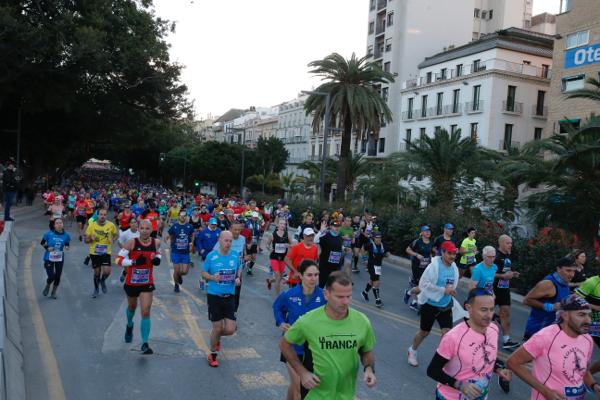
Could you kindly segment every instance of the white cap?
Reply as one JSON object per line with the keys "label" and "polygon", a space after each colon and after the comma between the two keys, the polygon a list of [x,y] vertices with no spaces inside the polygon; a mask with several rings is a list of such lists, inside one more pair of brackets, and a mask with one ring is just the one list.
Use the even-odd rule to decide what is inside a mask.
{"label": "white cap", "polygon": [[252,211],[252,217],[254,217],[258,218],[259,216],[258,212],[254,211],[253,213]]}
{"label": "white cap", "polygon": [[306,236],[315,235],[315,232],[312,228],[308,227],[303,230],[303,235]]}

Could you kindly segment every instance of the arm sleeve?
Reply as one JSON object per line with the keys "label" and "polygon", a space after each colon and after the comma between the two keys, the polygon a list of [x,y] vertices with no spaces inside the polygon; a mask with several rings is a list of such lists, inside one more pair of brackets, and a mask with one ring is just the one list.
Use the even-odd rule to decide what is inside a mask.
{"label": "arm sleeve", "polygon": [[443,371],[443,368],[449,360],[443,357],[437,352],[436,352],[431,361],[427,369],[427,375],[431,378],[440,383],[451,387],[455,387],[456,379],[450,376]]}

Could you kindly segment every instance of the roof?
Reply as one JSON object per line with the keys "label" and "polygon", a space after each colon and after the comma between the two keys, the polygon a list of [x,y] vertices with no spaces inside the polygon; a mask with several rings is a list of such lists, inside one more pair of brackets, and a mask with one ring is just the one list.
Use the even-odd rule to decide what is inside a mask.
{"label": "roof", "polygon": [[244,110],[232,108],[225,113],[215,121],[215,123],[222,122],[227,122],[235,119],[243,115],[244,111]]}
{"label": "roof", "polygon": [[501,48],[544,57],[552,58],[553,50],[554,36],[517,28],[508,28],[484,36],[480,39],[458,47],[439,53],[427,58],[417,66],[420,68],[424,68],[459,58],[479,53],[496,48]]}

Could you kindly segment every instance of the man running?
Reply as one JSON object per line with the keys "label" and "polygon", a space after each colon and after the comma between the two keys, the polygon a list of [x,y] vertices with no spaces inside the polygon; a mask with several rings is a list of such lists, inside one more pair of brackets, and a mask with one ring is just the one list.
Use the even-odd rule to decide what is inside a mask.
{"label": "man running", "polygon": [[161,264],[160,240],[151,237],[152,229],[152,222],[143,219],[139,224],[140,237],[129,240],[120,251],[117,259],[117,263],[128,269],[127,275],[124,287],[127,297],[128,305],[126,309],[127,322],[125,336],[125,343],[131,343],[133,338],[133,321],[139,298],[141,311],[141,317],[140,332],[142,341],[141,352],[145,355],[154,354],[149,345],[149,338],[151,327],[150,313],[153,299],[154,284],[153,271],[154,267]]}
{"label": "man running", "polygon": [[[327,304],[312,311],[296,321],[286,332],[280,341],[280,349],[285,359],[300,377],[302,398],[311,399],[355,399],[357,373],[360,361],[363,367],[365,384],[372,388],[376,383],[374,364],[375,358],[372,351],[375,343],[375,339],[370,321],[364,314],[349,307],[352,299],[352,284],[350,278],[342,271],[335,271],[329,275],[324,292]],[[303,362],[299,359],[293,345],[304,345],[306,352]]]}
{"label": "man running", "polygon": [[510,257],[512,248],[512,240],[509,235],[502,234],[498,240],[498,247],[496,253],[495,263],[498,269],[494,283],[495,304],[499,307],[499,318],[501,327],[503,348],[509,350],[519,346],[519,342],[513,342],[510,337],[510,313],[511,309],[510,280],[519,277],[519,272],[513,270],[512,262]]}
{"label": "man running", "polygon": [[289,287],[295,287],[300,281],[298,270],[300,263],[306,259],[316,261],[318,257],[318,249],[314,242],[315,231],[311,228],[306,228],[303,232],[303,237],[302,241],[291,247],[284,260],[290,271],[288,275],[288,283]]}
{"label": "man running", "polygon": [[[419,294],[419,282],[423,272],[430,262],[432,253],[432,244],[430,239],[431,235],[431,228],[427,225],[425,225],[420,228],[420,236],[416,239],[406,248],[406,252],[411,258],[411,262],[412,276],[409,282],[409,287],[405,290],[404,297],[404,303],[408,304],[411,298]],[[413,299],[409,307],[415,311],[420,310],[416,298]]]}
{"label": "man running", "polygon": [[260,230],[260,224],[258,220],[259,215],[257,211],[253,211],[250,218],[246,222],[246,228],[250,230],[251,234],[251,240],[247,242],[247,254],[249,258],[247,265],[247,275],[253,275],[253,267],[255,263],[258,251],[258,245],[261,231]]}
{"label": "man running", "polygon": [[361,294],[364,300],[368,303],[369,299],[368,293],[372,287],[376,307],[381,308],[383,303],[380,297],[380,279],[382,271],[383,258],[389,255],[386,251],[382,241],[382,236],[380,232],[374,232],[371,240],[365,244],[364,249],[367,252],[368,256],[367,268],[370,276],[369,281]]}
{"label": "man running", "polygon": [[436,399],[443,400],[483,399],[487,397],[493,371],[505,380],[510,381],[512,373],[497,359],[497,347],[499,332],[498,327],[491,323],[494,311],[494,299],[491,290],[477,288],[470,291],[465,306],[470,318],[459,324],[446,333],[442,338],[435,354],[427,369],[427,375],[438,382],[437,386]]}
{"label": "man running", "polygon": [[239,254],[231,249],[233,237],[230,231],[220,233],[219,242],[219,249],[213,251],[208,254],[202,268],[202,276],[208,282],[207,291],[207,299],[209,319],[212,323],[210,346],[210,353],[208,357],[208,364],[212,367],[219,367],[217,356],[221,348],[220,337],[233,335],[236,330],[235,295],[235,286],[240,283],[241,267],[239,260]]}
{"label": "man running", "polygon": [[469,280],[469,290],[476,288],[486,289],[492,291],[493,289],[493,285],[497,270],[497,267],[494,263],[496,252],[495,248],[491,246],[487,246],[483,248],[482,253],[483,261],[476,265],[473,269],[470,282]]}
{"label": "man running", "polygon": [[433,251],[435,255],[441,255],[441,246],[444,242],[449,241],[453,243],[458,249],[459,247],[458,239],[454,235],[454,225],[450,223],[446,223],[443,228],[443,233],[437,237],[434,241],[433,246]]}
{"label": "man running", "polygon": [[85,233],[85,243],[89,243],[89,254],[94,274],[93,278],[94,286],[94,291],[91,298],[96,298],[99,293],[99,285],[101,285],[103,294],[107,292],[106,281],[110,274],[111,270],[111,257],[112,249],[111,245],[117,236],[117,228],[111,221],[107,221],[107,209],[99,209],[96,221],[90,221]]}
{"label": "man running", "polygon": [[328,231],[326,222],[322,222],[320,232],[315,236],[314,243],[319,244],[320,248],[319,265],[319,287],[324,288],[327,281],[328,277],[332,272],[340,270],[344,262],[343,253],[343,240],[339,233],[340,225],[339,221],[333,221]]}
{"label": "man running", "polygon": [[[591,320],[591,309],[589,303],[576,295],[572,295],[562,300],[559,312],[558,322],[550,325],[537,332],[508,358],[507,367],[532,388],[531,393],[531,399],[566,400],[585,399],[586,387],[593,391],[596,397],[600,397],[600,386],[587,369],[592,357],[593,347],[592,339],[588,333]],[[531,362],[533,366],[531,371],[525,366]]]}
{"label": "man running", "polygon": [[171,261],[173,265],[173,272],[174,292],[179,293],[180,291],[180,286],[183,282],[182,277],[186,275],[189,271],[190,265],[190,254],[193,244],[194,229],[191,224],[187,223],[187,215],[185,211],[180,211],[177,223],[174,224],[169,228],[168,233],[171,246]]}
{"label": "man running", "polygon": [[455,296],[459,278],[458,268],[454,262],[458,250],[452,241],[446,241],[441,244],[441,255],[435,257],[423,273],[419,284],[420,292],[418,298],[420,306],[420,329],[413,339],[412,345],[408,350],[408,365],[418,367],[417,348],[429,334],[436,319],[444,336],[453,326],[452,308],[453,304],[453,296]]}
{"label": "man running", "polygon": [[208,220],[208,226],[203,229],[195,235],[194,242],[194,246],[197,250],[198,254],[202,259],[204,261],[209,253],[212,251],[219,239],[221,231],[217,226],[216,218],[213,217]]}
{"label": "man running", "polygon": [[339,230],[339,234],[342,238],[343,242],[343,249],[344,257],[343,270],[351,277],[351,272],[355,272],[352,269],[352,259],[353,253],[352,246],[354,239],[354,230],[352,227],[352,221],[351,217],[344,217],[342,225]]}

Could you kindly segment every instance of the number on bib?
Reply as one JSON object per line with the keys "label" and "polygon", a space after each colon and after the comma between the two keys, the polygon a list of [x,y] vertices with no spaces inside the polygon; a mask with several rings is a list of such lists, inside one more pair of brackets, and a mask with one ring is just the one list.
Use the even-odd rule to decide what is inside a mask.
{"label": "number on bib", "polygon": [[380,276],[382,271],[382,267],[380,266],[375,265],[374,267],[374,271],[375,275],[376,275]]}
{"label": "number on bib", "polygon": [[49,261],[54,262],[59,262],[63,261],[63,252],[61,251],[53,251],[49,252]]}

